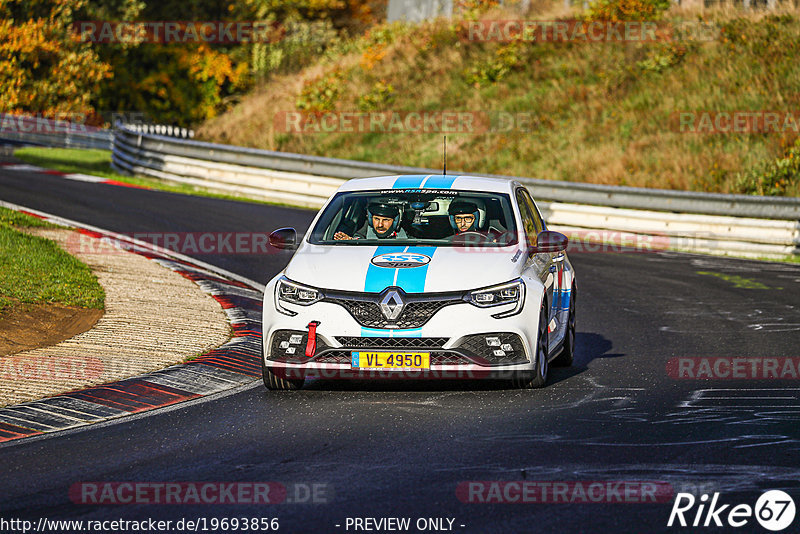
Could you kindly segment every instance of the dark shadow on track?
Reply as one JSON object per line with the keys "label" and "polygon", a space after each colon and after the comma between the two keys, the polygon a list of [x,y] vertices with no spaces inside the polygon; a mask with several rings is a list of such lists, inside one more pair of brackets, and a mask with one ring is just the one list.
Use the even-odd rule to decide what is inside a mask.
{"label": "dark shadow on track", "polygon": [[572,366],[568,367],[551,367],[549,374],[547,385],[550,386],[569,379],[586,371],[591,361],[600,358],[615,358],[624,357],[626,354],[618,353],[610,353],[613,347],[612,341],[600,334],[585,332],[576,332],[576,350]]}

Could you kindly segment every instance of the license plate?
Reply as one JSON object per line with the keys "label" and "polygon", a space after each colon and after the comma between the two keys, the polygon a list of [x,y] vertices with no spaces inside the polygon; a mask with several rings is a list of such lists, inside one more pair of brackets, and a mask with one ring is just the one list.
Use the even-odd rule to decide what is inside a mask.
{"label": "license plate", "polygon": [[430,353],[424,352],[351,352],[351,368],[370,369],[404,370],[421,369],[430,369]]}

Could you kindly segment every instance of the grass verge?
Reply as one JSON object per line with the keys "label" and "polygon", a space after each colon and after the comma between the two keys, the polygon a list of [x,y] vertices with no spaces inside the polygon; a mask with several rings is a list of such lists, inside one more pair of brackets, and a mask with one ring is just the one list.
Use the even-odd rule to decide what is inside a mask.
{"label": "grass verge", "polygon": [[[568,181],[709,192],[800,196],[800,129],[796,111],[800,103],[800,11],[705,10],[694,14],[676,7],[665,13],[663,22],[677,28],[700,21],[716,32],[708,39],[685,38],[651,42],[482,42],[466,39],[459,20],[439,20],[406,27],[397,23],[374,28],[341,57],[320,56],[317,62],[297,72],[273,76],[243,98],[234,108],[198,127],[198,139],[265,149],[431,168],[441,167],[443,126],[441,133],[407,125],[374,127],[346,119],[347,114],[459,111],[475,118],[488,117],[488,126],[453,128],[448,135],[448,166],[459,171],[525,176]],[[703,125],[711,116],[740,113],[778,113],[782,126],[759,133],[722,126],[719,133]],[[499,11],[480,15],[487,21],[519,19],[518,13]],[[296,111],[308,114],[298,128],[283,119]],[[534,10],[526,16],[528,20],[553,20],[550,14]],[[551,9],[560,2],[534,2],[534,8]]]}
{"label": "grass verge", "polygon": [[103,309],[105,296],[103,289],[89,267],[60,248],[55,242],[19,231],[22,227],[53,227],[53,225],[32,217],[0,207],[0,316],[17,303],[41,303],[54,302],[69,306]]}

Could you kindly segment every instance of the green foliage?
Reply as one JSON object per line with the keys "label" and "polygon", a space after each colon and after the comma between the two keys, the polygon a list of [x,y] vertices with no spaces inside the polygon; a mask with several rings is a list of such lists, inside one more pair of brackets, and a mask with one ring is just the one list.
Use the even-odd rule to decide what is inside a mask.
{"label": "green foliage", "polygon": [[215,116],[221,105],[224,97],[235,91],[242,79],[244,66],[234,66],[229,56],[204,44],[173,44],[165,46],[157,44],[143,43],[136,47],[119,52],[111,58],[114,76],[99,95],[99,99],[104,109],[137,110],[145,113],[157,122],[187,126]]}
{"label": "green foliage", "polygon": [[769,15],[758,21],[742,18],[738,18],[724,23],[721,28],[721,40],[733,54],[745,52],[764,58],[773,63],[795,62],[800,55],[800,34],[798,30],[797,19],[791,15]]}
{"label": "green foliage", "polygon": [[499,47],[491,57],[467,69],[464,75],[466,83],[477,87],[488,84],[492,84],[501,80],[513,69],[521,64],[520,51],[521,46],[519,42],[514,42]]}
{"label": "green foliage", "polygon": [[71,30],[75,10],[85,5],[85,0],[0,0],[0,13],[4,14],[0,21],[0,111],[7,113],[38,114],[49,117],[63,117],[68,114],[88,114],[93,111],[92,98],[99,86],[109,75],[109,67],[99,56],[90,44],[74,39]]}
{"label": "green foliage", "polygon": [[768,162],[738,175],[737,185],[741,192],[746,194],[765,195],[771,196],[792,194],[796,195],[800,194],[800,139],[797,139],[793,146],[789,147],[783,157]]}
{"label": "green foliage", "polygon": [[329,20],[308,21],[300,20],[290,21],[277,28],[274,41],[266,43],[253,43],[251,49],[251,71],[258,76],[264,76],[278,72],[294,72],[314,62],[341,38],[339,32],[333,27],[333,23]]}
{"label": "green foliage", "polygon": [[501,4],[501,0],[456,0],[454,4],[454,11],[459,14],[459,16],[467,20],[477,20],[483,14],[492,9],[497,7]]}
{"label": "green foliage", "polygon": [[687,53],[687,47],[683,45],[674,43],[662,45],[648,48],[647,58],[636,63],[637,67],[643,71],[650,72],[660,73],[671,67],[680,63]]}
{"label": "green foliage", "polygon": [[297,100],[296,105],[298,109],[313,112],[325,112],[334,110],[337,101],[344,88],[344,74],[339,68],[317,79],[307,82],[304,86],[300,95]]}
{"label": "green foliage", "polygon": [[586,16],[588,20],[617,22],[622,21],[657,20],[662,18],[663,14],[671,5],[671,0],[595,0],[590,3],[588,12]]}
{"label": "green foliage", "polygon": [[[729,13],[712,12],[687,19],[677,12],[669,21],[685,32],[672,42],[612,42],[589,45],[573,43],[488,43],[463,40],[458,20],[401,26],[381,25],[354,41],[349,53],[330,61],[322,58],[307,70],[251,95],[242,109],[203,128],[204,139],[284,151],[429,167],[440,165],[441,135],[432,134],[387,136],[380,133],[327,132],[316,135],[280,134],[263,119],[294,105],[310,111],[393,108],[400,110],[488,110],[518,114],[535,128],[521,129],[517,123],[513,133],[502,135],[498,132],[453,134],[450,154],[454,168],[465,171],[527,176],[594,183],[730,193],[774,190],[775,194],[800,195],[799,187],[777,177],[789,163],[783,162],[769,178],[737,181],[738,174],[784,153],[781,132],[760,134],[687,132],[676,129],[675,112],[770,111],[793,113],[800,108],[800,24],[797,15],[774,17],[762,13],[742,14],[747,18],[731,20]],[[704,30],[696,36],[697,23],[727,30],[717,39]],[[658,18],[657,3],[638,10]],[[241,111],[263,110],[263,117],[243,117]],[[339,77],[328,74],[336,65],[345,73]],[[625,11],[614,16],[628,19],[633,11]],[[798,135],[783,127],[783,137]]]}
{"label": "green foliage", "polygon": [[369,29],[360,40],[363,48],[367,48],[376,45],[387,45],[395,42],[402,37],[412,32],[413,27],[400,21],[395,22],[380,24]]}
{"label": "green foliage", "polygon": [[359,109],[363,111],[372,111],[382,109],[393,102],[395,98],[395,88],[384,80],[379,80],[374,85],[370,91],[359,98]]}

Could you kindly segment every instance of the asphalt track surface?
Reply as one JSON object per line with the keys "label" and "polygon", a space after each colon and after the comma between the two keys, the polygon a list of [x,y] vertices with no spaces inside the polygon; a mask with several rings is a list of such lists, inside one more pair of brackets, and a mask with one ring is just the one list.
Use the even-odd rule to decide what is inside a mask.
{"label": "asphalt track surface", "polygon": [[[800,266],[664,252],[620,253],[570,253],[579,282],[576,363],[569,369],[553,369],[546,389],[521,391],[486,382],[369,382],[315,381],[299,392],[268,392],[258,383],[233,392],[80,430],[0,446],[0,519],[163,520],[262,517],[279,519],[279,532],[369,532],[348,527],[347,518],[411,518],[411,533],[418,518],[453,518],[453,533],[731,531],[730,527],[667,528],[675,492],[720,493],[720,503],[753,505],[764,490],[783,489],[800,505],[800,382],[796,379],[675,379],[667,372],[669,360],[680,357],[779,358],[800,356]],[[305,229],[314,214],[310,211],[71,181],[57,176],[0,170],[0,199],[121,233],[148,232],[265,232],[284,225]],[[109,505],[75,504],[68,495],[74,483],[94,481],[183,482],[280,482],[289,489],[289,500],[304,500],[303,484],[324,484],[328,496],[318,493],[318,503],[242,504],[131,504]],[[593,481],[659,481],[672,489],[668,497],[655,503],[609,502],[494,503],[462,502],[455,490],[465,481],[581,482],[585,488]],[[199,259],[265,284],[290,258],[277,253],[266,255],[197,255]],[[752,518],[736,532],[768,532]],[[786,532],[797,531],[799,517]],[[696,505],[685,517],[693,521]]]}

